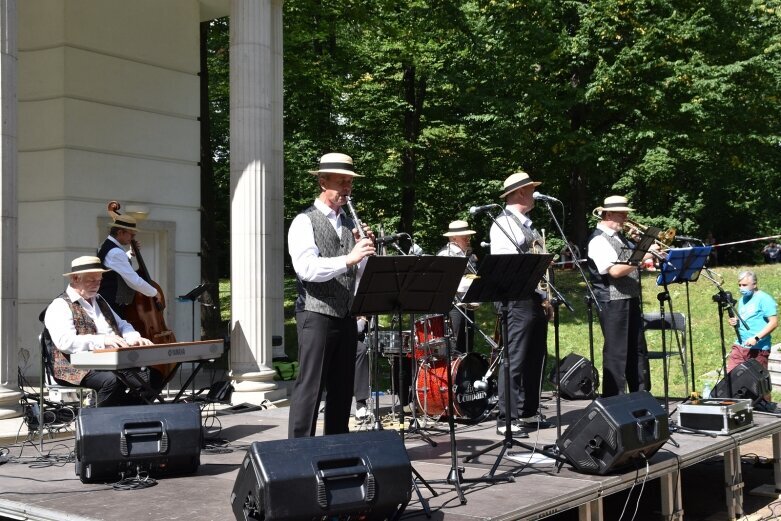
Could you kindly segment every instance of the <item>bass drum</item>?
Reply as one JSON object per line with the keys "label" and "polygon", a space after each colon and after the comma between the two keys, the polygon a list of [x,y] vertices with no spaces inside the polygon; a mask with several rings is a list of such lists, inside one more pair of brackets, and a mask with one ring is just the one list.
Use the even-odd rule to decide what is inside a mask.
{"label": "bass drum", "polygon": [[[453,389],[453,408],[456,418],[466,418],[474,420],[482,417],[488,406],[489,397],[487,390],[479,390],[475,388],[474,382],[483,380],[488,368],[488,364],[484,357],[475,353],[453,356],[451,370]],[[446,416],[448,408],[447,375],[447,364],[446,360],[427,357],[422,360],[416,376],[416,398],[419,409],[429,416]]]}

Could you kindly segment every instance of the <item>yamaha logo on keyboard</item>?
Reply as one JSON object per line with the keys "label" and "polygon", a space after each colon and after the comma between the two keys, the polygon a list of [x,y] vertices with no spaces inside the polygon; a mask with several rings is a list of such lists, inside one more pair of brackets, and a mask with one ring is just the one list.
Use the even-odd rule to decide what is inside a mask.
{"label": "yamaha logo on keyboard", "polygon": [[168,350],[168,355],[169,357],[185,355],[186,351],[184,348],[172,348]]}

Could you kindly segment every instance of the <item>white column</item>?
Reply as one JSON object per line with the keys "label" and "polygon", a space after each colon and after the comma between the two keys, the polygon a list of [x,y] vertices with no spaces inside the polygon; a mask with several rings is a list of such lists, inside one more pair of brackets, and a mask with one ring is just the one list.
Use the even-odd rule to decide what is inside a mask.
{"label": "white column", "polygon": [[17,368],[17,301],[18,291],[17,256],[18,252],[17,235],[17,63],[17,0],[0,0],[0,166],[2,178],[0,182],[0,419],[18,417],[21,413],[18,401],[21,395],[18,389]]}
{"label": "white column", "polygon": [[230,90],[231,194],[231,287],[232,294],[231,343],[231,364],[232,374],[237,383],[233,402],[256,402],[264,398],[274,399],[284,397],[273,381],[272,361],[274,344],[283,342],[284,331],[283,304],[283,216],[282,49],[282,0],[231,0],[230,23]]}

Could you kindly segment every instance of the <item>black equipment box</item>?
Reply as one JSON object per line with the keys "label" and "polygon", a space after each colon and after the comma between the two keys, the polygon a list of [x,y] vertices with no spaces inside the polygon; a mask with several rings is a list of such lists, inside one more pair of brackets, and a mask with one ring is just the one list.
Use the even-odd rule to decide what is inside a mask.
{"label": "black equipment box", "polygon": [[353,433],[252,443],[244,459],[230,498],[236,520],[291,521],[317,520],[349,514],[351,518],[366,520],[398,519],[412,496],[412,469],[402,439],[396,431],[371,431]]}
{"label": "black equipment box", "polygon": [[203,436],[199,405],[192,404],[164,404],[95,408],[82,408],[76,421],[76,437],[75,441],[76,473],[84,483],[98,481],[116,481],[122,478],[135,476],[139,470],[155,477],[196,472],[200,464],[200,452],[203,445]]}
{"label": "black equipment box", "polygon": [[[597,370],[589,360],[579,355],[572,353],[562,359],[559,366],[559,371],[561,378],[560,392],[562,397],[570,400],[585,399],[593,399],[596,395],[596,391],[599,386],[599,374]],[[557,384],[557,374],[555,366],[549,375],[549,380],[555,387]]]}
{"label": "black equipment box", "polygon": [[705,399],[686,404],[678,405],[679,425],[683,427],[716,434],[728,435],[751,427],[753,423],[752,400],[748,399]]}
{"label": "black equipment box", "polygon": [[562,453],[577,470],[585,473],[602,475],[634,465],[641,466],[669,439],[669,424],[666,411],[647,390],[632,393],[597,399],[587,407],[584,415],[576,422],[570,425],[556,444]]}

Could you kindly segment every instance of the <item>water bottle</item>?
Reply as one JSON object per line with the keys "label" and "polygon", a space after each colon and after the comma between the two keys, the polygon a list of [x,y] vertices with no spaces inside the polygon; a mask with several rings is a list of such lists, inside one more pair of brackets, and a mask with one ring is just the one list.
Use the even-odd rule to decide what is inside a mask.
{"label": "water bottle", "polygon": [[702,395],[703,399],[707,399],[710,398],[711,392],[711,386],[710,382],[705,382],[704,385]]}

